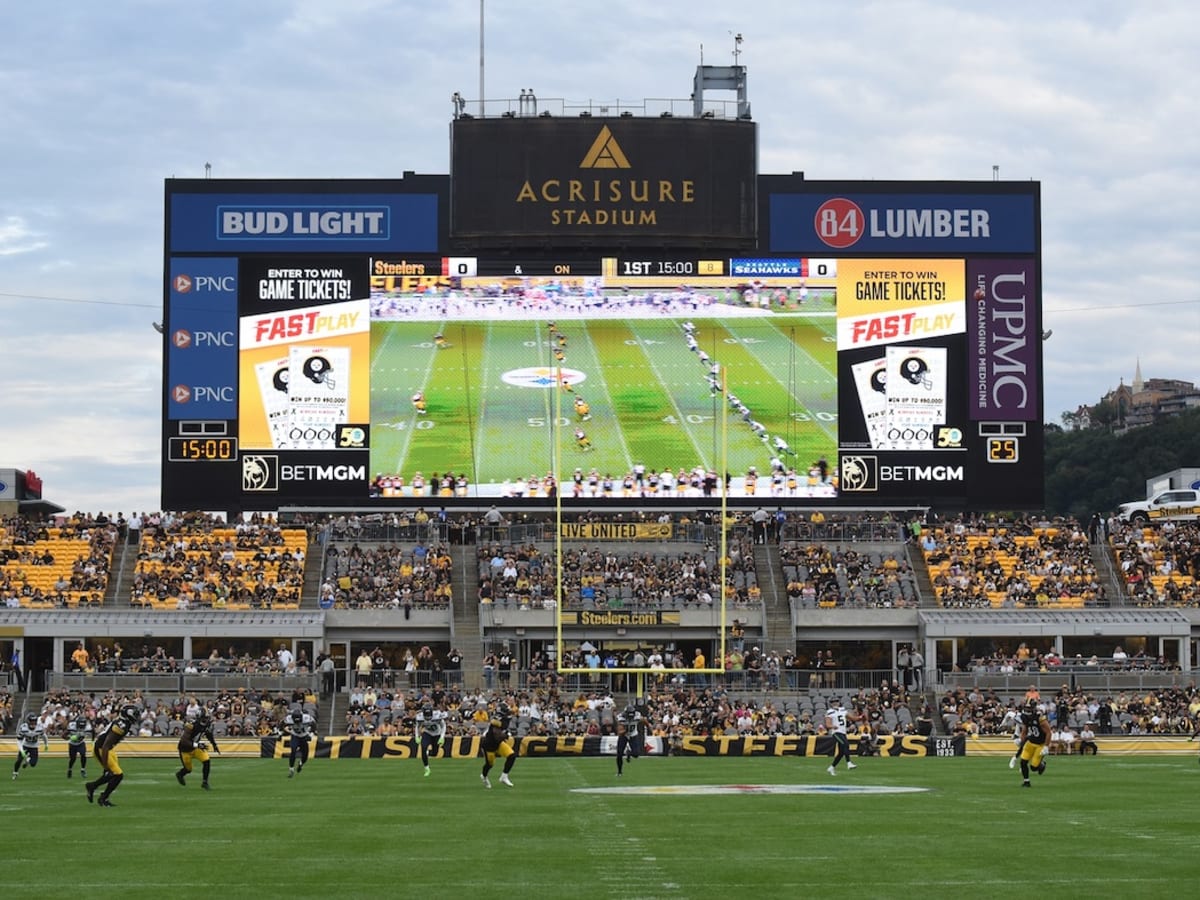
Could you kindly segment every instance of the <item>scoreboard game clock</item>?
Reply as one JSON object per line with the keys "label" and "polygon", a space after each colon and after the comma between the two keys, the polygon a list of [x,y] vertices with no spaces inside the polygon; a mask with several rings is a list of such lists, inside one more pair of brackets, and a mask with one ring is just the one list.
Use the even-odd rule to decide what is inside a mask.
{"label": "scoreboard game clock", "polygon": [[168,461],[173,462],[236,462],[238,458],[238,441],[236,437],[169,437],[168,442]]}
{"label": "scoreboard game clock", "polygon": [[987,462],[992,463],[1019,463],[1019,443],[1017,437],[988,437],[987,442]]}
{"label": "scoreboard game clock", "polygon": [[837,275],[837,260],[824,258],[776,257],[746,258],[728,254],[719,255],[709,251],[702,254],[653,257],[648,255],[640,257],[626,256],[603,258],[601,267],[603,275],[612,278],[698,278],[728,277],[752,280],[763,278],[835,279]]}

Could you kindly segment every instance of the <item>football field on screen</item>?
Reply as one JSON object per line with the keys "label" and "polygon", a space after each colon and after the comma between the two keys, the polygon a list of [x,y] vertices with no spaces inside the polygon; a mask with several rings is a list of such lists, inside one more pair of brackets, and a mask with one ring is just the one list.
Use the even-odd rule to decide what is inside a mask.
{"label": "football field on screen", "polygon": [[1195,885],[1196,795],[1200,772],[1195,755],[1166,758],[1106,757],[1055,757],[1029,790],[1000,757],[858,759],[858,769],[829,777],[825,757],[642,757],[616,778],[614,757],[521,757],[511,773],[515,788],[481,786],[479,759],[434,759],[430,778],[415,759],[313,760],[291,780],[284,760],[214,758],[211,791],[200,791],[197,775],[181,788],[172,775],[177,759],[123,759],[127,774],[109,809],[87,804],[80,779],[65,779],[65,760],[44,757],[39,767],[0,781],[4,884],[11,896],[190,897],[534,896],[556,898],[650,898],[967,896],[975,899],[1026,896],[1167,898],[1185,896]]}
{"label": "football field on screen", "polygon": [[[466,472],[473,484],[490,485],[551,472],[558,453],[560,479],[567,480],[576,468],[611,474],[617,481],[637,463],[656,470],[700,467],[718,472],[727,446],[729,474],[740,477],[752,466],[766,476],[777,436],[792,450],[778,455],[803,475],[818,458],[835,459],[837,427],[836,351],[833,316],[826,313],[694,319],[696,347],[690,351],[680,318],[560,319],[554,331],[541,319],[452,322],[373,321],[372,326],[371,417],[371,473],[401,474],[410,484],[414,473]],[[708,380],[713,364],[719,365],[724,391],[714,391]],[[425,397],[426,413],[418,413],[412,397],[419,392]],[[728,401],[730,393],[750,411],[743,414]],[[576,428],[586,433],[588,450],[576,440]],[[586,420],[575,405],[577,397],[587,404]],[[433,342],[435,332],[443,335],[444,347]]]}

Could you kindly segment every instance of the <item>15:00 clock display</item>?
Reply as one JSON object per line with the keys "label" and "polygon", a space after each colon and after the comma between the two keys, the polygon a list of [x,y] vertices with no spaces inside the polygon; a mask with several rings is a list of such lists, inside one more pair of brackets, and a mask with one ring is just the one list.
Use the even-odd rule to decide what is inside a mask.
{"label": "15:00 clock display", "polygon": [[169,440],[168,457],[171,462],[206,462],[237,461],[238,449],[237,439],[233,437],[205,438],[201,437],[171,437]]}

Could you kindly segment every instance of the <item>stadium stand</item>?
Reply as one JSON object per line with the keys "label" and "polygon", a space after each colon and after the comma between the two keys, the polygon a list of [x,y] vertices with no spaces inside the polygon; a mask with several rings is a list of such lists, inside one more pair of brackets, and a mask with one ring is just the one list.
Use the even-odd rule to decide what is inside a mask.
{"label": "stadium stand", "polygon": [[410,547],[387,543],[354,542],[348,545],[335,542],[326,546],[320,601],[322,608],[352,609],[371,608],[430,608],[447,606],[452,598],[452,558],[448,547],[441,543],[430,546],[421,541]]}
{"label": "stadium stand", "polygon": [[284,529],[272,524],[239,525],[235,528],[214,526],[210,523],[180,522],[141,535],[129,601],[131,606],[156,609],[299,609],[304,579],[307,532],[302,529]]}
{"label": "stadium stand", "polygon": [[[720,597],[717,577],[721,561],[714,546],[685,546],[670,553],[648,551],[642,547],[611,545],[566,549],[563,556],[562,597],[565,609],[654,609],[712,605]],[[494,543],[479,546],[477,553],[481,603],[524,608],[541,607],[554,602],[558,568],[553,548],[540,548],[535,544],[505,545]],[[725,562],[726,573],[725,596],[735,609],[761,604],[762,598],[752,544],[744,537],[730,541]]]}
{"label": "stadium stand", "polygon": [[919,606],[919,589],[916,577],[903,552],[903,546],[882,549],[847,547],[835,547],[813,542],[785,541],[778,547],[782,574],[788,599],[802,608],[901,608]]}
{"label": "stadium stand", "polygon": [[59,525],[36,524],[20,518],[7,519],[0,527],[0,594],[4,606],[40,609],[101,606],[107,589],[114,547],[119,537],[117,526],[77,513]]}
{"label": "stadium stand", "polygon": [[[453,690],[461,699],[460,725],[473,728],[475,706],[502,703],[516,708],[521,733],[608,733],[603,698],[634,692],[633,677],[604,672],[610,665],[659,668],[663,674],[646,676],[648,694],[689,713],[688,727],[721,729],[723,733],[806,733],[833,691],[879,709],[869,718],[875,735],[915,728],[932,694],[883,705],[868,693],[896,673],[888,656],[866,666],[841,647],[837,668],[813,661],[821,638],[804,642],[794,616],[828,611],[844,629],[866,610],[918,617],[971,606],[996,616],[996,628],[1012,628],[1020,610],[1081,614],[1108,603],[1091,544],[1074,522],[952,520],[921,529],[896,519],[792,512],[774,517],[762,530],[746,511],[729,519],[726,597],[732,611],[751,610],[750,634],[718,659],[710,622],[678,640],[641,631],[603,647],[596,676],[556,671],[589,664],[579,644],[545,654],[546,621],[523,616],[553,608],[557,586],[553,518],[522,517],[519,525],[481,511],[450,517],[408,512],[322,517],[291,527],[267,519],[231,526],[208,516],[149,515],[127,544],[119,523],[79,514],[46,524],[6,519],[0,527],[2,594],[16,612],[63,624],[63,636],[45,640],[42,658],[59,660],[70,677],[76,638],[87,637],[92,659],[68,685],[87,684],[122,695],[125,676],[157,699],[174,679],[184,697],[215,675],[205,695],[219,693],[227,673],[279,675],[273,654],[259,651],[285,643],[299,650],[298,614],[316,617],[305,625],[309,653],[323,649],[315,641],[344,640],[349,657],[339,670],[347,687],[325,716],[330,727],[384,733],[405,727],[396,709],[431,690]],[[720,590],[714,521],[685,522],[681,515],[671,541],[578,541],[564,545],[564,607],[573,611],[664,612],[686,617],[704,613]],[[1177,527],[1114,529],[1109,541],[1115,569],[1135,575],[1119,605],[1195,607],[1196,529]],[[111,635],[139,637],[178,612],[223,620],[224,610],[243,614],[231,635],[254,635],[251,653],[225,655],[203,642],[203,657],[185,659],[192,641],[174,632],[175,658],[159,648],[128,654]],[[1086,690],[1118,700],[1121,679],[1097,690],[1094,675],[1126,675],[1116,659],[1057,659],[1050,646],[1015,665],[985,657],[937,678],[969,692],[961,677],[979,670],[991,685],[1022,674],[1035,659],[1039,684],[1076,669]],[[543,631],[543,643],[518,641],[484,691],[472,696],[464,688],[482,681],[479,667],[451,679],[441,675],[451,642],[462,643],[477,662],[514,638],[514,623]],[[343,706],[355,686],[352,665],[368,630],[367,649],[378,633],[385,660],[380,681],[363,685],[390,700],[368,714]],[[29,572],[70,580],[86,595],[37,604]],[[1171,684],[1170,666],[1130,649],[1142,685]],[[684,674],[697,644],[723,673]],[[1179,634],[1178,623],[1154,624],[1155,632],[1123,619],[1120,634]],[[427,668],[402,679],[404,651],[425,655]],[[451,599],[468,588],[480,601],[455,610]],[[279,690],[244,680],[245,688],[276,698]],[[938,726],[953,731],[969,717],[949,722],[929,709]],[[510,620],[499,638],[488,632],[502,612]],[[385,614],[412,606],[413,623]],[[782,609],[766,641],[767,610]],[[90,595],[108,593],[104,608],[89,608]],[[982,618],[967,627],[982,635],[989,627]],[[968,720],[983,730],[984,717],[972,710]],[[590,698],[581,717],[572,698]],[[662,736],[673,735],[674,723],[664,719]]]}
{"label": "stadium stand", "polygon": [[1138,607],[1200,607],[1200,539],[1200,524],[1187,522],[1165,522],[1156,528],[1124,522],[1109,534],[1109,546],[1124,583],[1128,601]]}
{"label": "stadium stand", "polygon": [[319,721],[319,700],[312,692],[299,688],[289,692],[273,692],[242,688],[235,691],[197,692],[166,697],[150,695],[138,690],[126,692],[108,691],[100,694],[64,689],[47,691],[40,708],[39,724],[50,737],[65,737],[70,721],[79,718],[86,719],[94,732],[114,717],[124,705],[133,704],[142,711],[138,737],[174,737],[181,733],[185,721],[195,716],[203,707],[213,719],[215,737],[266,736],[278,732],[288,710],[299,707]]}
{"label": "stadium stand", "polygon": [[921,546],[939,607],[950,608],[1014,608],[1077,609],[1107,605],[1105,589],[1092,559],[1089,541],[1077,524],[1041,526],[1018,520],[1009,523],[974,525],[961,521],[929,531],[922,538]]}

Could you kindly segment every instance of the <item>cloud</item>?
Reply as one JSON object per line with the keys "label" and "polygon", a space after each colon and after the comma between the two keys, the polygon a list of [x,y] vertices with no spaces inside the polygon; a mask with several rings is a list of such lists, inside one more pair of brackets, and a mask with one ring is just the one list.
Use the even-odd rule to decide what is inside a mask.
{"label": "cloud", "polygon": [[48,246],[47,242],[39,239],[39,235],[32,231],[21,216],[11,215],[0,219],[0,256],[12,256],[38,251]]}
{"label": "cloud", "polygon": [[[695,65],[732,63],[733,33],[740,31],[763,173],[803,171],[808,179],[992,179],[1039,180],[1042,186],[1043,304],[1052,339],[1043,345],[1047,420],[1098,398],[1141,363],[1144,376],[1200,380],[1195,344],[1200,314],[1192,269],[1199,254],[1200,130],[1194,112],[1200,77],[1195,47],[1200,15],[1194,3],[1173,0],[1137,5],[1106,0],[1077,7],[1022,0],[1001,6],[908,0],[816,5],[764,0],[742,9],[671,0],[652,3],[613,0],[603,7],[485,0],[485,97],[502,103],[529,87],[547,104],[688,102]],[[224,0],[189,5],[113,0],[79,6],[66,18],[44,3],[6,21],[6,51],[0,65],[0,308],[9,326],[0,343],[7,378],[0,400],[0,465],[32,466],[74,507],[147,508],[157,503],[162,344],[148,324],[160,318],[163,286],[163,178],[203,176],[206,161],[217,178],[369,178],[449,171],[450,92],[479,101],[479,0],[419,3],[414,0],[279,0],[256,5]]]}

